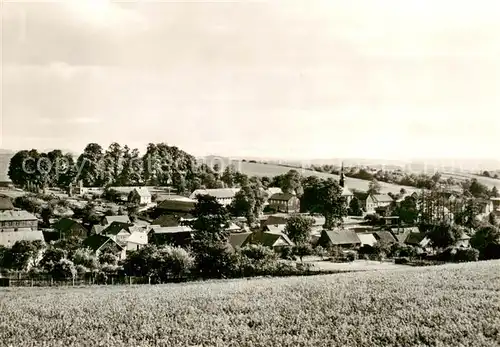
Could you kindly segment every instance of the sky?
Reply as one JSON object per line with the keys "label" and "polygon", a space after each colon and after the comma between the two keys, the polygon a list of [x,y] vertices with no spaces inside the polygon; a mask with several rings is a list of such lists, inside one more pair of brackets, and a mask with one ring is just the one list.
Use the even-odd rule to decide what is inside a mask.
{"label": "sky", "polygon": [[337,158],[341,157],[398,159],[421,158],[500,158],[500,5],[499,1],[359,0],[193,2],[145,1],[112,2],[104,0],[28,1],[4,1],[2,5],[2,96],[0,149],[58,148],[80,152],[88,142],[97,142],[106,147],[114,141],[144,150],[149,142],[167,142],[198,156],[210,154],[295,159]]}

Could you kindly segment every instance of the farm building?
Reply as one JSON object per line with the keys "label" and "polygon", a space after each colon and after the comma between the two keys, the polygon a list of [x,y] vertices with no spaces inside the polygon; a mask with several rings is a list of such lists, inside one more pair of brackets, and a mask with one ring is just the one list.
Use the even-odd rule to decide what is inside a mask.
{"label": "farm building", "polygon": [[244,232],[242,233],[231,233],[228,238],[228,241],[232,248],[235,249],[239,247],[244,247],[249,237],[253,233],[249,232]]}
{"label": "farm building", "polygon": [[102,218],[101,225],[105,226],[109,226],[110,224],[114,222],[127,223],[131,223],[130,219],[128,215],[119,215],[115,216],[105,216]]}
{"label": "farm building", "polygon": [[373,234],[376,240],[381,242],[388,243],[396,243],[398,242],[391,232],[383,230],[382,231],[378,231]]}
{"label": "farm building", "polygon": [[288,213],[296,213],[300,212],[300,202],[299,198],[295,195],[288,193],[279,193],[271,196],[268,200],[269,208],[279,212]]}
{"label": "farm building", "polygon": [[340,229],[338,230],[323,230],[320,239],[318,240],[318,244],[326,248],[338,246],[338,247],[349,248],[355,248],[361,246],[361,241],[358,236],[354,231],[347,229]]}
{"label": "farm building", "polygon": [[186,217],[191,215],[195,207],[196,201],[194,200],[175,200],[167,199],[158,204],[156,209],[159,216],[160,215],[165,214],[169,214]]}
{"label": "farm building", "polygon": [[140,249],[148,244],[148,234],[146,230],[136,230],[131,232],[131,234],[126,241],[126,250],[129,251],[136,251]]}

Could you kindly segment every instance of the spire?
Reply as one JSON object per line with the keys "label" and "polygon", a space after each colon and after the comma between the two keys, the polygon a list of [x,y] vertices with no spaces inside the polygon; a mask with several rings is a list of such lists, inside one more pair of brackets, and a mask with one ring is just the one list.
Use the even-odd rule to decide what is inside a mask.
{"label": "spire", "polygon": [[343,163],[343,161],[341,165],[340,176],[339,185],[342,187],[344,187],[345,183],[344,170]]}

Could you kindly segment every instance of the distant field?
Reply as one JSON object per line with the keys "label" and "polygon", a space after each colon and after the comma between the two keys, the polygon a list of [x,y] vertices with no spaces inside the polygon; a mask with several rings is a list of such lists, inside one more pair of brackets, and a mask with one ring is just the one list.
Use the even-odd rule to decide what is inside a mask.
{"label": "distant field", "polygon": [[470,180],[475,178],[476,179],[481,183],[485,185],[491,189],[494,185],[495,186],[499,189],[500,189],[500,180],[498,179],[490,178],[482,176],[469,173],[454,173],[447,172],[442,174],[443,178],[452,177],[460,181],[464,181],[468,179]]}
{"label": "distant field", "polygon": [[500,261],[445,266],[306,277],[241,280],[157,286],[123,286],[47,289],[16,288],[0,290],[2,310],[0,317],[0,341],[7,346],[193,346],[356,346],[360,347],[393,346],[498,346],[500,342]]}
{"label": "distant field", "polygon": [[[305,176],[310,176],[312,175],[323,178],[333,178],[337,180],[340,179],[338,175],[317,172],[310,170],[287,167],[274,164],[267,164],[244,162],[240,162],[234,165],[244,173],[251,176],[268,176],[270,177],[286,173],[290,170],[295,169]],[[366,191],[368,189],[370,181],[353,178],[346,178],[346,183],[348,188]],[[395,193],[399,192],[401,188],[405,188],[409,192],[417,190],[416,188],[397,185],[380,182],[382,188],[381,192],[386,193],[391,192]]]}

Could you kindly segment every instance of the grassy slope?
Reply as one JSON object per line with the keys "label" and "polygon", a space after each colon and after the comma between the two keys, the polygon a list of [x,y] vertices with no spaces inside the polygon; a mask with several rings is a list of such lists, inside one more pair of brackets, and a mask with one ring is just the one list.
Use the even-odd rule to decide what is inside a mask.
{"label": "grassy slope", "polygon": [[296,278],[240,280],[176,285],[61,289],[5,289],[1,291],[0,340],[3,344],[31,346],[45,342],[49,345],[154,346],[367,346],[496,346],[500,344],[500,261],[434,267]]}

